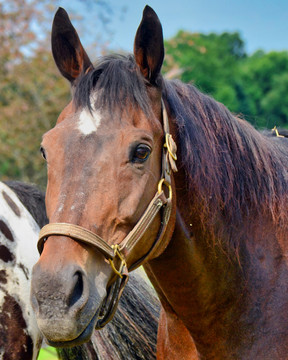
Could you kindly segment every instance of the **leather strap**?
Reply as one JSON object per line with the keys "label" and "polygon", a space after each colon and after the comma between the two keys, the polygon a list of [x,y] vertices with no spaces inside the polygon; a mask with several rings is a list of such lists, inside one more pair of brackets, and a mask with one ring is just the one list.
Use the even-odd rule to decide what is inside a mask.
{"label": "leather strap", "polygon": [[[51,223],[46,225],[41,229],[39,234],[38,249],[40,253],[42,252],[45,240],[50,236],[58,236],[60,235],[67,236],[81,242],[86,243],[95,247],[105,256],[105,258],[113,260],[115,257],[115,250],[104,240],[101,237],[87,229],[77,225],[66,223]],[[162,228],[166,227],[168,220],[167,212],[171,210],[171,200],[169,204],[163,190],[160,194],[157,192],[144,213],[135,226],[131,231],[118,246],[121,253],[125,254],[124,259],[129,258],[129,254],[132,254],[134,248],[141,239],[163,206],[167,204],[162,222]],[[141,265],[140,263],[137,267]]]}
{"label": "leather strap", "polygon": [[[117,309],[120,298],[127,283],[129,278],[128,274],[124,276],[124,277],[120,279],[118,278],[115,282],[109,289],[109,293],[104,300],[100,310],[99,316],[95,328],[96,329],[98,330],[103,328],[106,324],[112,320]],[[110,295],[111,292],[111,297]]]}
{"label": "leather strap", "polygon": [[38,250],[40,254],[43,250],[44,243],[46,239],[50,236],[59,236],[61,235],[70,237],[78,241],[80,241],[96,247],[107,259],[114,259],[114,252],[113,248],[108,245],[101,237],[87,229],[80,226],[68,223],[51,223],[46,225],[40,230],[39,237],[38,245]]}

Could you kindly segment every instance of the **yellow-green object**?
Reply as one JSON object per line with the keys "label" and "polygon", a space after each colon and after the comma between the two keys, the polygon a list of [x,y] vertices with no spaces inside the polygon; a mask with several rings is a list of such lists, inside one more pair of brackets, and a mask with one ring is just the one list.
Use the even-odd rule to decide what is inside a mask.
{"label": "yellow-green object", "polygon": [[58,357],[55,349],[51,347],[46,347],[48,348],[42,348],[40,351],[38,358],[38,360],[58,360]]}

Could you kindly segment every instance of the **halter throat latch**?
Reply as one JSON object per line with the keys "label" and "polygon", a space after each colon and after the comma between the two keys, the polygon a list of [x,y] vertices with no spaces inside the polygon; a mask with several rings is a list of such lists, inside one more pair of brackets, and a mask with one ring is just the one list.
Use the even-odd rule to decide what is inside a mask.
{"label": "halter throat latch", "polygon": [[[108,258],[111,267],[115,274],[122,279],[123,277],[123,273],[122,273],[124,268],[127,268],[127,265],[125,259],[121,253],[118,245],[113,245],[111,246],[114,250],[114,255],[113,259]],[[120,261],[119,270],[116,269],[117,265],[115,265],[115,260],[116,260],[119,259]]]}

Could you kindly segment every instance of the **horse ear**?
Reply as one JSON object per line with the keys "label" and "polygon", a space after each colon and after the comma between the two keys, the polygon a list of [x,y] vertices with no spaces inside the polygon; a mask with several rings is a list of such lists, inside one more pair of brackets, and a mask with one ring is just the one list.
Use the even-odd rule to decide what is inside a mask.
{"label": "horse ear", "polygon": [[51,41],[52,45],[52,51],[55,62],[61,74],[73,84],[74,80],[82,73],[86,71],[88,68],[93,66],[88,56],[83,47],[76,31],[71,22],[67,13],[63,8],[59,8],[56,13],[53,21]]}
{"label": "horse ear", "polygon": [[144,8],[142,20],[139,26],[135,37],[134,46],[134,54],[136,62],[140,69],[144,77],[152,83],[154,83],[159,73],[160,73],[164,57],[164,48],[162,28],[160,21],[157,15],[151,7],[147,6]]}

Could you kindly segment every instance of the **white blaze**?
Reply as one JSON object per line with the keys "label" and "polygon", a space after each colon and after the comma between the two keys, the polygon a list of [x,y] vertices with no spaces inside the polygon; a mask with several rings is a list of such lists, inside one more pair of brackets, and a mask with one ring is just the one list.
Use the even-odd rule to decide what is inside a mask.
{"label": "white blaze", "polygon": [[101,122],[101,115],[99,111],[93,110],[93,112],[91,112],[87,109],[83,109],[79,116],[78,129],[82,134],[86,136],[92,134],[90,133],[96,132]]}

